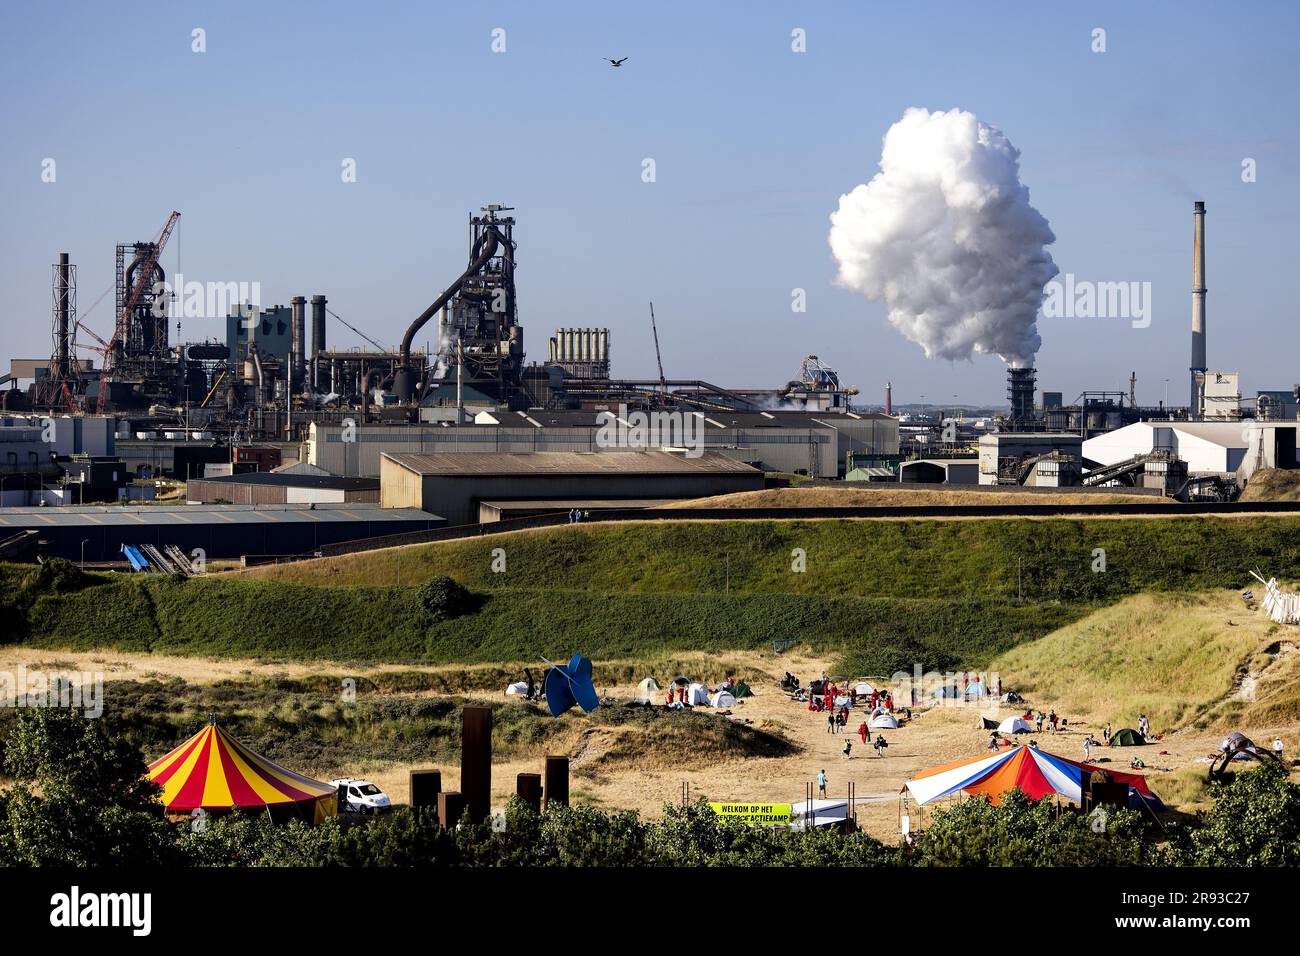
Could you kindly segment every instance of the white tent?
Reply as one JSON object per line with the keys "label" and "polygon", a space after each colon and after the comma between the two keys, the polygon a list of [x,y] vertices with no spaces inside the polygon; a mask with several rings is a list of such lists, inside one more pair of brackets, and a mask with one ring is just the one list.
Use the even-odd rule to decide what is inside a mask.
{"label": "white tent", "polygon": [[853,690],[859,696],[869,697],[875,690],[870,684],[864,681],[855,684]]}
{"label": "white tent", "polygon": [[986,697],[991,695],[986,684],[980,682],[976,682],[968,685],[965,691],[966,697]]}
{"label": "white tent", "polygon": [[653,677],[647,677],[638,684],[638,695],[640,699],[645,700],[651,699],[652,695],[656,693],[661,689]]}
{"label": "white tent", "polygon": [[709,698],[709,705],[716,708],[728,708],[736,705],[736,699],[729,691],[718,691]]}
{"label": "white tent", "polygon": [[872,718],[869,725],[873,729],[897,729],[899,726],[897,719],[890,713],[882,713]]}
{"label": "white tent", "polygon": [[852,705],[850,697],[841,695],[834,699],[833,705],[836,709]]}
{"label": "white tent", "polygon": [[709,689],[706,685],[698,683],[691,683],[687,689],[685,702],[693,706],[703,705],[707,706],[709,701]]}
{"label": "white tent", "polygon": [[527,683],[522,681],[509,684],[505,690],[505,694],[509,696],[523,696],[527,694],[528,688]]}
{"label": "white tent", "polygon": [[1020,717],[1013,716],[1005,719],[998,727],[999,732],[1005,734],[1026,733],[1031,732],[1034,730],[1029,723]]}

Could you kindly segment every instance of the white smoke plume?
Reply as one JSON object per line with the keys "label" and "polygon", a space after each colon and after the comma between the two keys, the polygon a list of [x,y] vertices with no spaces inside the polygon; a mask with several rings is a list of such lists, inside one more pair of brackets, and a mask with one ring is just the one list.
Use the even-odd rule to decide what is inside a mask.
{"label": "white smoke plume", "polygon": [[1000,130],[979,121],[974,114],[956,109],[940,113],[912,107],[885,133],[879,173],[840,198],[838,210],[831,215],[830,246],[839,268],[838,283],[887,305],[889,321],[906,337],[922,346],[928,358],[969,359],[973,352],[995,354],[1011,365],[1031,365],[1041,342],[1035,323],[1045,284],[1059,272],[1045,246],[1056,240],[1046,219],[1030,205],[1028,189],[1019,181],[1019,154]]}

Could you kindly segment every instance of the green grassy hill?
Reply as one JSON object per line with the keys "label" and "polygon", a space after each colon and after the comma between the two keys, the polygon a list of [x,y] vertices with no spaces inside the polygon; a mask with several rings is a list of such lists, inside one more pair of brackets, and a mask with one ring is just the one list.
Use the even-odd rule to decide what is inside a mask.
{"label": "green grassy hill", "polygon": [[[433,574],[447,574],[479,592],[502,588],[551,588],[611,593],[731,592],[930,598],[1013,598],[1019,583],[1027,600],[1105,600],[1146,589],[1191,590],[1240,586],[1250,581],[1247,569],[1259,565],[1280,574],[1300,570],[1300,516],[1232,519],[1182,517],[1142,519],[835,520],[596,524],[362,553],[239,572],[237,578],[305,584],[391,585],[420,583]],[[792,573],[792,550],[806,551],[807,572]],[[492,572],[492,550],[505,549],[506,572]],[[1093,551],[1106,551],[1106,573],[1092,574]]]}
{"label": "green grassy hill", "polygon": [[[1251,519],[826,521],[590,525],[367,553],[188,581],[117,574],[94,575],[55,587],[21,566],[0,567],[1,603],[11,626],[2,639],[52,648],[114,648],[165,653],[261,658],[452,662],[533,661],[579,649],[595,657],[628,657],[688,650],[759,649],[776,639],[798,638],[807,649],[838,655],[855,673],[888,674],[898,669],[976,666],[1136,592],[1232,589],[1249,582],[1247,569],[1259,565],[1280,576],[1300,576],[1300,518]],[[482,596],[478,610],[437,624],[426,619],[413,586],[446,573]],[[806,551],[806,572],[792,572],[792,551]],[[490,570],[495,548],[505,551],[505,573]],[[1098,547],[1106,551],[1106,572],[1092,572]]]}

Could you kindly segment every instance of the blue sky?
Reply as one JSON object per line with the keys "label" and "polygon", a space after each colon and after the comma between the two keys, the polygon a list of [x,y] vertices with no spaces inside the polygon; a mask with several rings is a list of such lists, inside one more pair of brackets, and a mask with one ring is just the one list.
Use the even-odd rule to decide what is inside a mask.
{"label": "blue sky", "polygon": [[[195,280],[260,281],[264,304],[323,291],[341,316],[389,345],[465,265],[467,213],[490,201],[516,206],[521,318],[530,359],[544,359],[546,337],[556,326],[609,326],[615,375],[655,373],[646,301],[654,298],[667,375],[733,385],[775,385],[795,376],[802,355],[815,352],[876,403],[891,379],[897,400],[1004,402],[1004,370],[995,356],[960,364],[929,360],[885,322],[883,307],[836,286],[826,231],[840,195],[874,175],[882,135],[908,106],[967,109],[1002,129],[1022,153],[1022,179],[1058,237],[1051,251],[1062,272],[1097,281],[1151,281],[1155,315],[1145,330],[1114,318],[1040,321],[1039,385],[1074,396],[1084,389],[1123,389],[1136,370],[1140,401],[1185,400],[1189,342],[1191,201],[1207,202],[1210,368],[1241,371],[1246,394],[1299,381],[1293,277],[1300,196],[1300,6],[1291,3],[989,4],[945,3],[141,3],[129,8],[57,1],[10,10],[0,42],[0,234],[0,355],[45,356],[49,349],[49,264],[64,250],[79,267],[82,309],[112,284],[114,243],[152,237],[174,207],[183,217],[163,264]],[[112,327],[111,294],[86,320],[103,334]],[[190,320],[183,338],[218,335],[216,322]],[[807,289],[808,312],[790,312],[793,288]],[[332,321],[331,341],[347,346],[361,341]],[[806,30],[808,53],[791,53],[790,31]],[[1107,53],[1090,51],[1092,28],[1107,30]],[[41,183],[41,160],[57,160],[57,183]],[[190,52],[193,28],[206,29],[207,53]],[[358,182],[342,183],[340,162],[355,158]],[[1244,157],[1257,160],[1257,182],[1240,181]],[[493,28],[506,29],[506,53],[491,52]],[[643,158],[656,160],[657,182],[641,182]],[[616,72],[600,57],[629,56]]]}

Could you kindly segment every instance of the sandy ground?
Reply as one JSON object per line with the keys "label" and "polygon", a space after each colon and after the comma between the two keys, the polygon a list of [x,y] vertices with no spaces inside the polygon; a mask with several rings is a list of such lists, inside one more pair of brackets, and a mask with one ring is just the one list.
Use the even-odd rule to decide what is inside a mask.
{"label": "sandy ground", "polygon": [[[731,715],[715,714],[717,720],[743,720],[785,733],[802,751],[787,757],[668,763],[650,753],[638,766],[605,764],[599,759],[609,739],[606,730],[588,735],[572,745],[572,799],[606,808],[634,809],[651,818],[661,815],[664,804],[680,801],[687,786],[690,797],[722,801],[791,803],[800,801],[819,770],[827,771],[830,797],[846,797],[851,782],[856,788],[859,823],[878,839],[898,840],[899,792],[915,772],[946,762],[985,753],[989,734],[980,725],[981,715],[1001,719],[1023,711],[1021,706],[955,704],[914,711],[914,720],[897,730],[883,732],[889,744],[886,757],[877,756],[853,731],[861,721],[860,713],[851,716],[849,734],[828,734],[824,716],[807,710],[806,704],[793,702],[770,681],[756,681],[753,696],[738,704]],[[393,667],[379,664],[365,669],[328,663],[292,664],[96,652],[72,653],[10,647],[0,649],[0,669],[35,668],[102,672],[107,680],[179,677],[197,683],[274,674],[297,676],[320,672],[362,674]],[[1133,754],[1141,753],[1158,794],[1164,774],[1189,767],[1205,770],[1199,760],[1217,747],[1219,734],[1185,732],[1144,748],[1093,749],[1102,767],[1126,768]],[[319,776],[358,775],[373,780],[399,804],[408,801],[408,771],[437,767],[448,789],[458,786],[458,765],[380,763],[363,767],[316,768]],[[1099,739],[1102,725],[1067,713],[1069,730],[1032,736],[1043,750],[1077,760],[1083,759],[1082,741],[1089,730]],[[514,791],[516,774],[543,770],[543,753],[528,758],[496,763],[493,769],[493,806],[504,806]],[[806,682],[829,667],[829,662],[815,657],[790,655],[778,662],[752,654],[752,667],[770,673],[784,665]],[[633,698],[634,686],[601,688],[615,697]],[[745,655],[732,655],[740,665],[735,673],[743,679]],[[1033,707],[1052,708],[1052,700],[1030,700]],[[842,754],[846,740],[854,743],[850,758]],[[495,694],[470,694],[480,699],[498,699]],[[465,669],[428,666],[428,671]],[[1126,722],[1111,718],[1116,730]]]}

